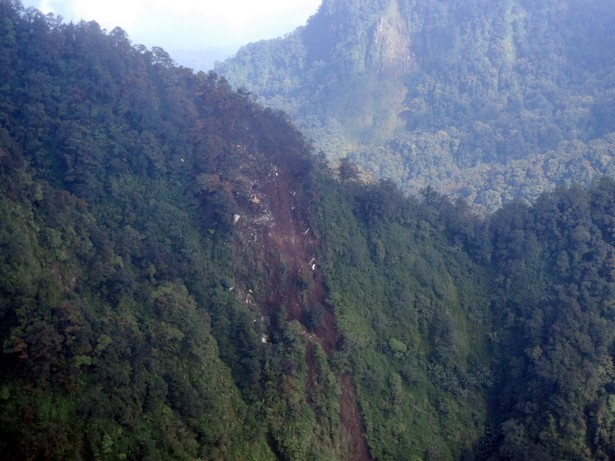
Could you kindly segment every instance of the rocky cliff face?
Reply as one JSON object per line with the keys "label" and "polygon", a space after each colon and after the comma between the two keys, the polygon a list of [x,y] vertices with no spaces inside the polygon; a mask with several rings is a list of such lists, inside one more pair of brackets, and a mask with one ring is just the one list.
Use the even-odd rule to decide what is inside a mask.
{"label": "rocky cliff face", "polygon": [[394,0],[388,7],[376,23],[370,43],[368,54],[368,67],[372,69],[381,76],[391,78],[398,78],[408,73],[411,68],[412,62],[412,49],[410,35],[406,21],[400,11],[398,0]]}

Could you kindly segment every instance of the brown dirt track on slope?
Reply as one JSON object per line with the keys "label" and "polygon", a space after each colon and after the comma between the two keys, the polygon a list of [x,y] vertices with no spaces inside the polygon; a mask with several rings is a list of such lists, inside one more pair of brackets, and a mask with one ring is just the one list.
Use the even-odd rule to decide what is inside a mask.
{"label": "brown dirt track on slope", "polygon": [[[291,174],[272,164],[267,172],[258,179],[247,181],[243,211],[237,225],[245,244],[253,245],[258,252],[262,252],[264,261],[262,269],[266,275],[269,290],[259,302],[266,315],[272,316],[280,309],[285,309],[289,320],[296,320],[306,327],[306,317],[314,306],[321,306],[322,320],[312,333],[305,333],[310,340],[319,342],[328,356],[334,351],[339,335],[333,310],[325,301],[326,291],[322,275],[318,268],[319,243],[310,226],[308,216],[309,205],[301,190],[295,188],[296,181]],[[340,380],[342,391],[340,401],[340,418],[347,442],[347,461],[370,461],[369,451],[363,433],[362,421],[357,407],[353,383],[349,375],[343,375]],[[306,353],[308,369],[308,387],[312,380],[316,379],[312,353]]]}
{"label": "brown dirt track on slope", "polygon": [[345,373],[341,378],[340,418],[342,426],[349,435],[349,450],[345,459],[349,461],[365,461],[370,459],[367,443],[364,437],[360,413],[359,412],[351,376]]}

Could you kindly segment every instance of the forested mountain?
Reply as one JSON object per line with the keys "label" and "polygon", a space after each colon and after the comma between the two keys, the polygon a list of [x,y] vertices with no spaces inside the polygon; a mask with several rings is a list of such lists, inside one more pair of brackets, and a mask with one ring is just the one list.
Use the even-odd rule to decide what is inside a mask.
{"label": "forested mountain", "polygon": [[391,181],[363,184],[348,162],[335,169],[311,148],[285,115],[259,106],[247,92],[235,92],[223,78],[178,67],[163,50],[133,46],[123,30],[104,31],[94,22],[71,24],[23,7],[16,0],[0,0],[0,457],[4,460],[392,460],[607,460],[615,458],[615,181],[604,178],[587,187],[563,187],[529,204],[511,203],[492,216],[478,218],[464,201],[451,201],[429,188],[419,198],[405,196]]}
{"label": "forested mountain", "polygon": [[347,156],[375,177],[392,179],[406,191],[417,192],[428,184],[440,191],[461,196],[490,211],[517,197],[533,201],[540,192],[564,182],[590,183],[592,178],[615,173],[615,120],[612,113],[615,102],[615,8],[610,0],[559,0],[535,2],[522,0],[324,0],[319,10],[304,27],[283,38],[250,44],[215,69],[233,84],[259,95],[264,104],[285,110],[317,147],[333,158]]}

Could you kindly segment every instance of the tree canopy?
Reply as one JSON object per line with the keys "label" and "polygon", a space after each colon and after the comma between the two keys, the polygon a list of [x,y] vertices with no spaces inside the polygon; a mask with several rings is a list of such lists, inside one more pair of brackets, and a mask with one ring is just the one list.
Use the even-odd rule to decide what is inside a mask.
{"label": "tree canopy", "polygon": [[[478,217],[471,205],[427,187],[420,196],[408,197],[391,181],[365,184],[350,160],[334,168],[311,148],[284,114],[258,105],[250,93],[233,91],[225,79],[176,66],[165,50],[134,46],[120,28],[107,33],[95,23],[68,24],[9,0],[0,0],[0,458],[10,460],[66,459],[211,460],[304,460],[611,459],[615,457],[615,200],[615,181],[604,177],[588,186],[563,186],[533,202],[512,202],[493,215]],[[324,2],[322,9],[339,7],[337,2]],[[597,157],[603,146],[592,145]]]}
{"label": "tree canopy", "polygon": [[285,110],[310,139],[332,159],[348,157],[376,178],[392,179],[406,192],[416,193],[429,185],[444,193],[462,197],[490,212],[515,199],[535,200],[541,192],[570,181],[587,185],[598,176],[615,174],[612,118],[614,65],[612,25],[615,13],[609,0],[528,2],[519,0],[497,2],[445,0],[425,2],[356,0],[352,1],[326,1],[306,25],[285,37],[248,45],[215,69],[237,87],[243,87],[259,95],[264,104]]}

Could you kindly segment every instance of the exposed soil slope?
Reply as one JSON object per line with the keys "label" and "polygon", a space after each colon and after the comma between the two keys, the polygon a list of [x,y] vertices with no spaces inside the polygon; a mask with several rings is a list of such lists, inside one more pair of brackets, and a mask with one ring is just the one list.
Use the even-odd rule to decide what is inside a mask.
{"label": "exposed soil slope", "polygon": [[[256,166],[247,164],[242,172],[235,195],[241,210],[233,217],[240,239],[236,254],[244,254],[247,244],[251,246],[249,252],[254,252],[257,268],[249,263],[241,265],[244,272],[237,279],[250,280],[250,271],[255,270],[266,275],[266,287],[260,292],[238,286],[238,296],[261,309],[263,314],[273,317],[281,310],[285,311],[288,319],[299,321],[305,328],[305,334],[309,341],[320,343],[327,356],[335,349],[338,336],[334,312],[325,302],[325,286],[319,268],[319,244],[310,225],[308,198],[301,189],[298,180],[286,169],[272,163],[264,167],[258,167],[259,174],[255,174]],[[352,381],[348,374],[340,377],[341,394],[340,403],[340,418],[345,435],[341,438],[347,442],[346,457],[349,461],[370,461],[369,452],[363,433],[361,418],[357,408]],[[306,357],[309,372],[308,389],[311,382],[317,378],[312,355],[308,350]]]}

